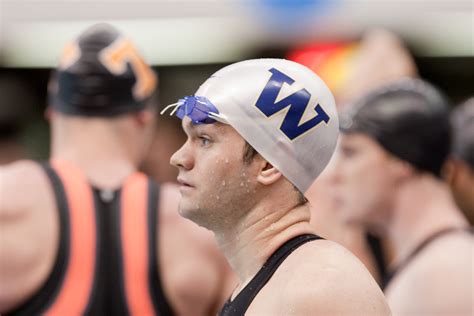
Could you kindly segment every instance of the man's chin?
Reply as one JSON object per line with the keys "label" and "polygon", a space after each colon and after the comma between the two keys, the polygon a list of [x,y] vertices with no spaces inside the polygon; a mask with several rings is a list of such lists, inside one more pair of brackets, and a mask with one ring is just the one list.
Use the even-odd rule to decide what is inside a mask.
{"label": "man's chin", "polygon": [[201,210],[192,209],[183,207],[180,207],[178,211],[181,217],[191,221],[199,226],[200,226],[209,230],[212,230],[208,220],[202,216],[202,214]]}
{"label": "man's chin", "polygon": [[193,216],[192,217],[193,212],[194,211],[190,209],[181,205],[180,205],[178,209],[178,212],[181,217],[192,220]]}

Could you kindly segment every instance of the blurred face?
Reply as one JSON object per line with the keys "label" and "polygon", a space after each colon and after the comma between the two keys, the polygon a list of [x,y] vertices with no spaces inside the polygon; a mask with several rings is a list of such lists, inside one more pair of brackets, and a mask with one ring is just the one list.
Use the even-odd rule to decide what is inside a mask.
{"label": "blurred face", "polygon": [[343,220],[348,223],[361,224],[369,229],[376,228],[381,224],[386,221],[386,215],[390,204],[391,194],[393,191],[395,182],[394,178],[391,174],[389,166],[392,160],[387,152],[373,140],[364,134],[355,133],[349,134],[341,135],[338,159],[336,163],[334,178],[335,183],[337,204],[340,209]]}
{"label": "blurred face", "polygon": [[171,164],[179,169],[178,181],[180,185],[181,199],[179,209],[181,215],[192,220],[200,225],[211,229],[222,223],[229,225],[236,222],[251,207],[255,190],[257,183],[256,179],[258,171],[254,162],[247,164],[243,162],[243,156],[245,141],[231,126],[219,123],[198,125],[192,124],[190,118],[184,117],[182,125],[187,137],[187,141],[171,158]]}

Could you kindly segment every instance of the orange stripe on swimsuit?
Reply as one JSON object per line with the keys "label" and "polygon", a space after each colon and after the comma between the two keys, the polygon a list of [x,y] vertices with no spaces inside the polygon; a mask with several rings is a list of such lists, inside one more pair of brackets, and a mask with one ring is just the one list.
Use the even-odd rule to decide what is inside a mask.
{"label": "orange stripe on swimsuit", "polygon": [[128,307],[131,315],[153,315],[155,314],[149,287],[149,253],[148,226],[147,213],[148,179],[143,174],[137,173],[128,178],[123,188],[121,204],[122,219],[121,224],[124,266],[125,289]]}
{"label": "orange stripe on swimsuit", "polygon": [[45,313],[47,315],[56,315],[60,316],[69,315],[82,315],[89,301],[94,277],[96,238],[96,230],[93,195],[92,191],[86,180],[80,170],[67,162],[55,160],[51,163],[63,182],[70,210],[70,253],[69,260],[63,284],[56,299],[53,304]]}

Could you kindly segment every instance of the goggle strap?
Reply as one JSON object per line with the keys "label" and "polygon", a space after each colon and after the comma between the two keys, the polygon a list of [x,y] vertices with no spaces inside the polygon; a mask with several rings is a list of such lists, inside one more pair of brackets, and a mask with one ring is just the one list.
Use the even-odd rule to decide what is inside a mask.
{"label": "goggle strap", "polygon": [[168,115],[172,116],[178,109],[180,104],[179,103],[179,102],[175,103],[174,103],[167,106],[160,112],[160,115],[162,115],[170,108],[174,107],[174,108],[170,114]]}
{"label": "goggle strap", "polygon": [[227,120],[219,114],[212,112],[208,112],[208,116],[213,119],[218,121],[222,123],[228,124]]}

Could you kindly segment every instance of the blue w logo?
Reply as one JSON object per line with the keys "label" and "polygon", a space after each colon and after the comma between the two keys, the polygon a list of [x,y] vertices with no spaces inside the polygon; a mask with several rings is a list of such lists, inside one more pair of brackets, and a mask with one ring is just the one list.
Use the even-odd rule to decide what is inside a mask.
{"label": "blue w logo", "polygon": [[275,103],[277,97],[284,83],[293,84],[294,80],[276,69],[274,68],[269,70],[272,74],[256,103],[256,107],[268,117],[270,117],[284,109],[290,107],[284,119],[280,128],[283,133],[292,141],[296,138],[324,121],[327,125],[330,119],[327,114],[318,103],[314,109],[317,112],[316,116],[302,124],[300,124],[301,119],[308,105],[311,95],[306,89],[302,89]]}

